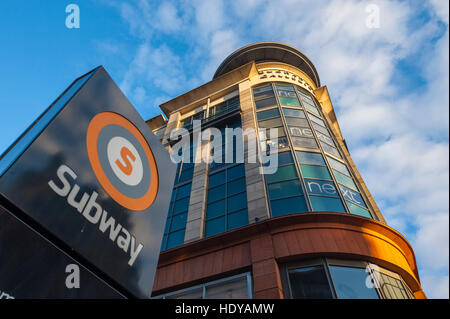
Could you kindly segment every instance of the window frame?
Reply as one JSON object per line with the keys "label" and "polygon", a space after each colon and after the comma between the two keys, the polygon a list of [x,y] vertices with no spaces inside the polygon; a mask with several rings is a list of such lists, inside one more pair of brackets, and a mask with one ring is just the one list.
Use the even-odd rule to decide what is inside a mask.
{"label": "window frame", "polygon": [[252,279],[251,272],[245,272],[239,274],[219,279],[196,285],[182,289],[152,297],[151,299],[166,299],[168,297],[185,294],[196,290],[202,289],[202,299],[206,299],[206,289],[208,286],[212,286],[223,283],[231,282],[237,279],[242,278],[246,278],[247,290],[248,299],[254,299],[253,290],[253,283]]}
{"label": "window frame", "polygon": [[330,266],[346,267],[353,268],[369,269],[371,271],[366,274],[371,277],[374,287],[379,299],[395,299],[393,298],[386,298],[386,295],[378,281],[377,276],[373,275],[374,270],[391,277],[399,281],[409,298],[407,299],[415,299],[413,292],[403,279],[401,275],[382,267],[368,261],[341,259],[325,257],[318,258],[290,262],[286,263],[281,266],[281,279],[283,292],[286,298],[293,299],[291,283],[289,279],[289,271],[293,269],[303,268],[317,266],[321,266],[324,268],[330,289],[333,297],[332,299],[339,299],[331,271]]}

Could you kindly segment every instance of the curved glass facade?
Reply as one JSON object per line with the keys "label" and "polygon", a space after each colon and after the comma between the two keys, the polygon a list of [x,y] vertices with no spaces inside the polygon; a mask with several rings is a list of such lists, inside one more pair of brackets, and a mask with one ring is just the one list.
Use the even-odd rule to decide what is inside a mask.
{"label": "curved glass facade", "polygon": [[399,275],[375,264],[360,261],[338,260],[326,258],[285,264],[282,273],[284,292],[287,298],[300,299],[330,299],[334,298],[341,299],[414,299],[414,296],[410,289]]}
{"label": "curved glass facade", "polygon": [[[318,103],[311,94],[295,85],[274,82],[261,85],[253,88],[256,117],[259,130],[259,141],[262,149],[268,152],[276,147],[279,153],[279,167],[276,173],[265,175],[266,186],[271,210],[271,217],[287,214],[314,211],[345,212],[369,218],[373,218],[363,194],[345,160],[321,110]],[[278,131],[278,139],[274,139],[267,133],[272,127]]]}

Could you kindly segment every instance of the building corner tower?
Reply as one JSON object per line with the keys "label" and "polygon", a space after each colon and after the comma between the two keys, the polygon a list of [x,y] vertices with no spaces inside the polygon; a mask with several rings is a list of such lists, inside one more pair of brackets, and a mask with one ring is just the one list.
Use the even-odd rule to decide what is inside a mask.
{"label": "building corner tower", "polygon": [[[426,298],[421,286],[415,257],[411,246],[400,233],[388,226],[352,160],[341,133],[327,88],[320,83],[319,75],[311,61],[296,48],[277,42],[258,42],[241,48],[230,55],[221,63],[211,81],[160,105],[167,119],[160,114],[146,122],[170,152],[176,143],[170,139],[170,134],[184,128],[191,137],[196,134],[195,119],[200,121],[201,129],[216,128],[223,132],[226,128],[241,128],[253,133],[237,136],[234,141],[222,140],[222,150],[239,145],[236,139],[242,139],[244,150],[244,162],[236,160],[231,163],[184,160],[178,164],[153,292],[156,298],[368,298],[399,299]],[[272,174],[260,174],[261,164],[247,159],[274,148],[278,149],[278,170]],[[197,147],[191,142],[191,158],[195,156],[194,149],[210,155],[211,142],[205,142]],[[263,129],[276,129],[279,137],[274,139]],[[256,150],[250,146],[252,142],[259,146]]]}

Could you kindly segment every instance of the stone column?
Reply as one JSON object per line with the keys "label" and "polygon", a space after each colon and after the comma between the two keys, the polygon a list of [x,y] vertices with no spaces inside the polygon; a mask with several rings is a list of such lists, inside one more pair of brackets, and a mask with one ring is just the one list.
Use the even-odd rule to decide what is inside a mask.
{"label": "stone column", "polygon": [[254,288],[254,299],[283,299],[283,295],[280,272],[279,267],[275,258],[275,254],[272,239],[271,233],[265,233],[251,240],[250,244],[251,252],[253,284]]}
{"label": "stone column", "polygon": [[[253,223],[267,219],[269,216],[265,191],[265,186],[262,174],[260,174],[260,164],[258,158],[258,143],[256,137],[256,121],[253,109],[253,98],[249,80],[248,80],[239,84],[240,103],[242,112],[241,118],[244,143],[244,157],[245,163],[246,185],[248,207],[249,223]],[[256,163],[248,161],[252,158],[256,158]],[[254,145],[257,147],[249,148],[249,145]],[[246,129],[252,129],[247,131],[248,135],[246,133]]]}
{"label": "stone column", "polygon": [[[208,164],[202,160],[195,163],[195,164],[194,168],[188,213],[187,218],[185,237],[185,243],[191,242],[203,238],[203,227],[205,216],[205,211],[207,190]],[[201,147],[201,152],[208,152],[210,147],[209,142],[205,142]],[[196,155],[201,155],[201,153]]]}
{"label": "stone column", "polygon": [[174,113],[172,113],[169,117],[166,127],[166,129],[163,136],[162,141],[163,146],[167,147],[169,143],[170,137],[170,132],[174,129],[176,129],[180,118],[180,113],[178,112]]}

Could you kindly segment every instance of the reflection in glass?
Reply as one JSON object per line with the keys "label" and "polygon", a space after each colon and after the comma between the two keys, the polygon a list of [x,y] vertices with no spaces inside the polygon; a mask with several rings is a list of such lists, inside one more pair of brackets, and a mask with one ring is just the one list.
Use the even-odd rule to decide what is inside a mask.
{"label": "reflection in glass", "polygon": [[291,289],[292,294],[292,298],[297,299],[328,299],[333,298],[329,283],[323,266],[315,266],[311,267],[300,268],[289,270],[289,278]]}
{"label": "reflection in glass", "polygon": [[370,283],[370,281],[368,272],[363,268],[357,268],[338,266],[330,266],[331,275],[333,280],[334,285],[338,298],[343,299],[379,299],[376,289],[372,286],[369,287],[365,284],[368,278]]}

